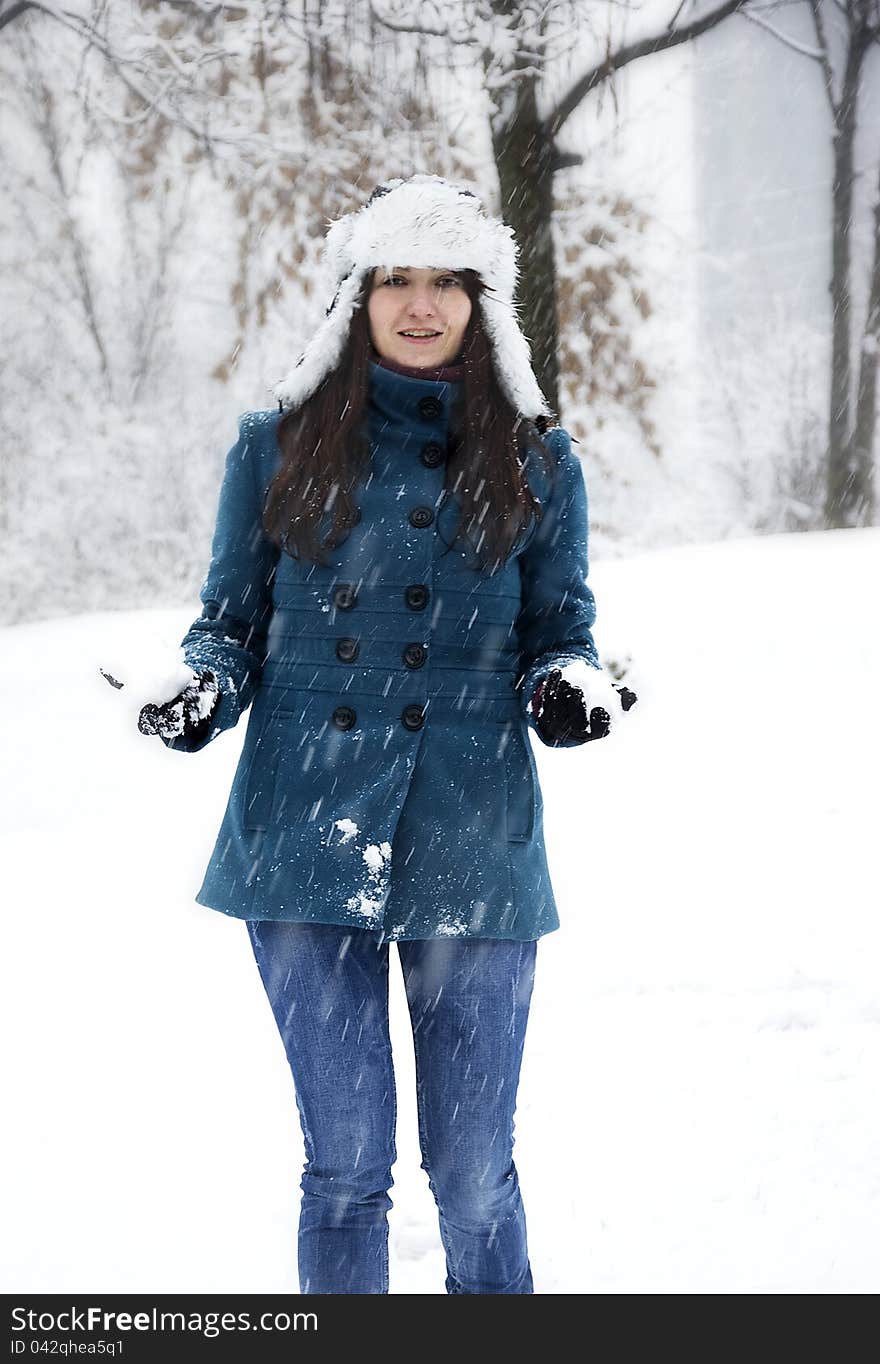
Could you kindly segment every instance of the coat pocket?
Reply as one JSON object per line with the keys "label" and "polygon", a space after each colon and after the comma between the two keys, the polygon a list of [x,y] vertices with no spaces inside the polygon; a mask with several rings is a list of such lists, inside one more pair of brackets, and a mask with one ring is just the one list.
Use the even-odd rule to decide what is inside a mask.
{"label": "coat pocket", "polygon": [[253,741],[249,743],[252,725],[246,737],[247,751],[242,754],[243,767],[241,820],[244,828],[254,830],[267,830],[270,825],[283,739],[281,723],[276,716],[266,715],[254,732]]}
{"label": "coat pocket", "polygon": [[511,726],[504,752],[507,786],[507,811],[508,841],[528,841],[533,837],[537,804],[539,799],[539,789],[534,757],[528,739],[519,726]]}

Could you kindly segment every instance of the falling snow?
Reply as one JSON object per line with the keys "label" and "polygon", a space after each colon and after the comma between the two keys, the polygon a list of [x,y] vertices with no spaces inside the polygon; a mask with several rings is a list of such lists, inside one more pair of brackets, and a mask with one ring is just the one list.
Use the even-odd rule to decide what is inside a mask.
{"label": "falling snow", "polygon": [[[617,711],[613,638],[634,651],[639,707],[609,740],[574,753],[537,752],[551,817],[563,932],[542,946],[518,1131],[539,1292],[877,1292],[880,1019],[876,898],[880,531],[771,535],[818,524],[826,421],[833,180],[855,191],[849,227],[852,358],[876,359],[880,339],[865,327],[877,176],[876,50],[868,56],[853,175],[832,176],[826,91],[802,52],[752,25],[730,22],[692,46],[632,64],[622,114],[599,92],[562,136],[584,159],[555,176],[553,214],[563,366],[560,399],[593,492],[604,672],[572,658],[561,673],[592,704]],[[165,194],[146,194],[132,218],[122,159],[57,80],[58,102],[21,99],[28,76],[10,32],[9,206],[35,239],[7,252],[8,385],[61,495],[53,504],[31,471],[34,442],[11,421],[4,507],[9,617],[29,624],[4,631],[0,706],[6,806],[0,825],[7,916],[1,997],[15,1107],[4,1129],[6,1284],[17,1292],[150,1288],[290,1293],[295,1247],[278,1206],[300,1174],[297,1119],[255,977],[233,926],[192,908],[190,892],[245,726],[190,766],[143,742],[133,722],[142,703],[170,701],[210,666],[226,698],[250,696],[239,637],[208,632],[186,662],[176,644],[184,608],[169,613],[161,640],[152,627],[170,584],[196,583],[214,509],[205,495],[223,430],[210,370],[220,355],[233,403],[264,390],[265,349],[247,323],[236,341],[216,319],[239,262],[215,244],[236,237],[240,175],[216,176],[215,158],[173,151],[161,174],[192,184],[190,231],[165,232],[178,210]],[[586,48],[565,27],[578,6],[522,6],[541,26],[527,46],[508,7],[486,5],[446,24],[463,91],[439,156],[496,185],[484,124],[504,148],[527,58],[548,108],[580,73]],[[292,108],[300,69],[278,24],[276,62],[259,65],[261,99],[227,99],[225,144],[293,168],[315,158],[347,195],[352,163],[368,178],[438,143],[400,117],[379,140],[327,99],[332,144],[308,146]],[[303,174],[278,213],[277,184],[256,166],[248,292],[266,302],[268,329],[299,343],[322,314],[310,238],[301,269],[290,265],[315,177]],[[337,905],[368,928],[383,922],[394,851],[382,819],[318,816],[361,805],[339,790],[310,804],[311,858],[341,874]],[[421,1176],[416,1085],[404,1083],[391,1250],[395,1289],[439,1292],[445,1266],[430,1192]],[[41,67],[68,69],[76,33],[50,21],[39,29]],[[165,263],[148,288],[114,289],[116,258]],[[478,899],[468,913],[440,913],[437,937],[478,933],[490,908]],[[172,116],[187,124],[173,36],[160,42]],[[367,1048],[365,1017],[330,1006],[319,1020]],[[247,878],[289,867],[285,832],[265,843]],[[410,1021],[399,992],[390,1019],[401,1069],[412,1061]],[[250,21],[246,14],[208,55],[244,52]],[[509,761],[508,732],[488,742],[481,731],[467,746]],[[303,776],[319,764],[329,720],[303,750]],[[425,67],[448,94],[443,40]],[[57,157],[44,155],[50,113],[65,133]],[[143,43],[136,54],[151,100],[159,88]],[[399,724],[367,731],[394,755]],[[830,659],[835,670],[831,712],[819,711]],[[478,636],[485,622],[468,605],[460,624]],[[95,1063],[113,1085],[81,1085]],[[52,315],[64,317],[49,348],[41,340]],[[560,80],[539,71],[554,48]],[[99,679],[99,666],[123,682],[117,693]],[[423,619],[446,626],[438,599]],[[244,417],[245,451],[260,420]],[[403,40],[382,66],[405,60]],[[355,1168],[364,1147],[351,1129]]]}
{"label": "falling snow", "polygon": [[[880,530],[694,545],[603,564],[606,636],[632,648],[640,701],[616,736],[574,752],[535,751],[553,818],[562,930],[540,945],[517,1129],[520,1170],[535,1212],[532,1239],[543,1292],[877,1292],[876,1226],[878,1222],[876,1073],[880,1062],[875,840],[880,666],[874,623]],[[74,1291],[84,1278],[120,1292],[162,1281],[169,1290],[201,1288],[290,1293],[293,1253],[276,1197],[302,1166],[298,1127],[241,934],[190,903],[195,838],[208,848],[218,796],[218,762],[160,760],[127,721],[123,697],[78,662],[102,652],[108,619],[95,613],[74,622],[51,621],[3,632],[2,748],[10,797],[0,829],[7,901],[31,912],[7,914],[2,1026],[18,1039],[8,1058],[20,1106],[4,1129],[6,1284],[16,1291]],[[397,1292],[442,1292],[443,1252],[420,1162],[410,1023],[398,976],[392,977],[390,1010],[400,1110],[390,1269]],[[848,704],[836,708],[833,735],[816,736],[816,619],[825,653],[846,668]],[[386,840],[359,830],[341,849],[365,877],[351,917],[368,928],[382,916],[361,851]],[[154,986],[172,970],[197,985],[211,1033],[192,1033],[192,992],[170,988],[157,1012]],[[751,666],[731,667],[731,612],[718,606],[746,602]],[[81,1064],[97,1051],[116,1084],[82,1093]],[[163,1081],[146,1105],[135,1057],[161,1059]],[[258,1153],[257,1161],[231,1177],[229,1151]],[[161,828],[161,856],[144,857],[144,831]],[[132,637],[145,628],[142,612],[120,618]],[[227,1235],[212,1235],[222,1188]],[[52,1010],[35,1008],[35,968]],[[187,1236],[165,1236],[186,1207]],[[185,817],[155,823],[171,802]],[[32,660],[55,659],[52,680]],[[224,1140],[204,1143],[206,1124]],[[254,1172],[267,1196],[254,1200]],[[664,1115],[646,1131],[645,1113]]]}

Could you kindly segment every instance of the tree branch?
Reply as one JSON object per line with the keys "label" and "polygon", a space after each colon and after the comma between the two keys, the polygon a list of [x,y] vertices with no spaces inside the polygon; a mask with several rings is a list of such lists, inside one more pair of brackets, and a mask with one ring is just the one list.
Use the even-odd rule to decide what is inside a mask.
{"label": "tree branch", "polygon": [[[426,36],[432,36],[451,39],[451,34],[449,28],[439,28],[424,24],[416,23],[408,23],[392,20],[378,11],[374,3],[370,0],[369,7],[370,16],[379,24],[390,31],[397,33],[415,34]],[[474,44],[475,39],[453,39],[458,45]]]}
{"label": "tree branch", "polygon": [[[176,87],[174,76],[166,77],[161,87],[153,91],[133,77],[126,68],[131,66],[140,75],[153,75],[152,71],[137,60],[132,60],[110,46],[89,20],[83,16],[60,8],[47,0],[27,0],[28,8],[52,18],[98,52],[123,84],[140,102],[143,107],[140,115],[126,121],[114,115],[120,122],[136,123],[153,114],[168,126],[181,128],[202,148],[224,145],[240,148],[247,139],[200,128],[182,111],[174,108],[167,97]],[[193,12],[204,12],[193,6]]]}
{"label": "tree branch", "polygon": [[822,0],[808,0],[820,49],[820,59],[823,70],[825,88],[832,114],[836,125],[839,105],[834,93],[834,76],[830,58],[829,47],[820,5]]}
{"label": "tree branch", "polygon": [[744,18],[768,32],[778,40],[799,54],[815,60],[821,64],[823,55],[819,48],[810,48],[787,35],[748,9],[744,9],[742,13]]}
{"label": "tree branch", "polygon": [[220,3],[208,5],[202,5],[193,0],[163,0],[164,4],[170,8],[193,12],[200,18],[210,21],[218,17],[228,17],[234,19],[242,19],[248,17],[248,9],[241,7]]}
{"label": "tree branch", "polygon": [[392,32],[402,34],[439,37],[448,39],[449,35],[447,30],[431,28],[421,25],[393,22],[376,13],[371,6],[370,11],[373,18],[383,27]]}
{"label": "tree branch", "polygon": [[584,165],[584,155],[573,152],[567,152],[554,148],[551,158],[550,168],[553,173],[572,167]]}
{"label": "tree branch", "polygon": [[711,29],[731,15],[742,9],[749,0],[726,0],[719,8],[679,29],[668,29],[658,35],[640,40],[609,54],[596,66],[579,78],[544,121],[544,128],[548,136],[554,136],[588,94],[616,71],[636,60],[690,41]]}
{"label": "tree branch", "polygon": [[24,12],[34,7],[30,0],[19,0],[7,10],[6,9],[0,10],[0,30],[1,30],[16,19]]}

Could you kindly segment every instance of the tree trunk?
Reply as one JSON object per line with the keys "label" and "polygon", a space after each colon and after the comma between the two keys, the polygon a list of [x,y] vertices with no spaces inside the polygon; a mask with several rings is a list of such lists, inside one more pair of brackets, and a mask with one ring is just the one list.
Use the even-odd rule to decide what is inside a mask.
{"label": "tree trunk", "polygon": [[[494,159],[499,181],[502,217],[514,232],[519,248],[517,297],[522,328],[531,345],[533,370],[552,412],[559,412],[558,327],[556,305],[556,268],[552,226],[554,164],[552,135],[542,124],[538,114],[538,84],[541,62],[536,57],[542,42],[532,26],[523,26],[523,0],[491,0],[492,12],[522,39],[510,62],[505,81],[492,87],[493,108],[490,121]],[[485,60],[488,70],[493,54],[487,52]]]}
{"label": "tree trunk", "polygon": [[863,49],[854,35],[849,48],[841,98],[835,112],[832,244],[832,277],[830,287],[832,303],[832,348],[825,521],[828,528],[844,528],[861,524],[867,492],[852,457],[850,416],[852,379],[851,336],[851,236],[853,209],[854,149]]}
{"label": "tree trunk", "polygon": [[859,485],[864,489],[865,503],[863,525],[873,525],[875,516],[873,454],[876,432],[877,381],[880,364],[880,178],[878,178],[877,198],[874,208],[874,240],[867,315],[861,347],[855,425],[852,443],[852,457]]}
{"label": "tree trunk", "polygon": [[553,200],[553,149],[537,115],[537,77],[532,71],[513,77],[497,116],[492,119],[493,152],[500,185],[502,215],[514,232],[520,248],[518,296],[523,330],[531,342],[533,365],[538,382],[553,412],[559,413],[558,331],[556,307],[556,269],[552,222]]}

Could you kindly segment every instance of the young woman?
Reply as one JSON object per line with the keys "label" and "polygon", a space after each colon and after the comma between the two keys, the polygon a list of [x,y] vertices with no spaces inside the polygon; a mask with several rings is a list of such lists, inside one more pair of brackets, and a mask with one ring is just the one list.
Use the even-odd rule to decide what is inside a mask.
{"label": "young woman", "polygon": [[524,1211],[512,1152],[515,1103],[539,937],[560,926],[544,848],[541,793],[528,728],[549,745],[571,747],[602,736],[635,698],[601,669],[591,631],[596,607],[587,580],[587,500],[581,467],[565,431],[552,423],[515,315],[516,248],[510,229],[488,216],[472,192],[429,175],[381,185],[363,207],[331,225],[325,253],[338,287],[325,319],[292,371],[274,390],[280,409],[245,413],[227,461],[201,614],[182,641],[194,682],[171,702],[143,707],[138,726],[178,751],[197,752],[252,707],[239,764],[198,903],[244,920],[292,1074],[306,1152],[298,1237],[298,1268],[302,1293],[386,1293],[396,1101],[388,1016],[389,942],[396,941],[413,1028],[422,1165],[438,1207],[448,1293],[533,1293]]}

